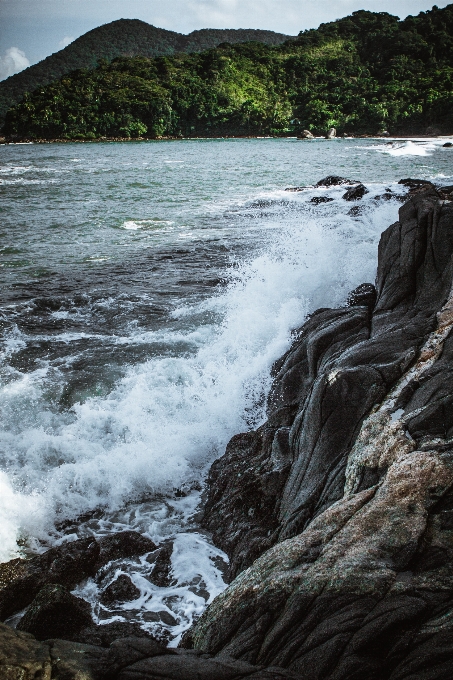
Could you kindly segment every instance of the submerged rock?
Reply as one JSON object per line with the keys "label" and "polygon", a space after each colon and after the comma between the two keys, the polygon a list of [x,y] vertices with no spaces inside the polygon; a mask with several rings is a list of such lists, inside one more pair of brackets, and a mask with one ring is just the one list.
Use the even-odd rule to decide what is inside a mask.
{"label": "submerged rock", "polygon": [[125,574],[120,574],[103,592],[100,599],[101,604],[108,605],[117,602],[124,602],[133,600],[138,598],[140,594],[140,590],[135,586],[129,576]]}
{"label": "submerged rock", "polygon": [[453,226],[453,205],[430,182],[403,180],[411,190],[397,221],[381,235],[376,287],[365,283],[349,295],[349,308],[317,310],[299,330],[291,349],[273,367],[274,382],[268,400],[268,420],[255,432],[235,436],[210,472],[204,526],[213,532],[214,541],[230,555],[232,583],[206,610],[185,643],[208,654],[226,654],[250,663],[285,667],[307,680],[410,680],[450,680],[453,666],[453,432]]}
{"label": "submerged rock", "polygon": [[336,186],[340,185],[349,184],[350,185],[359,183],[354,181],[338,176],[331,175],[324,178],[319,181],[315,184],[315,188],[316,187]]}

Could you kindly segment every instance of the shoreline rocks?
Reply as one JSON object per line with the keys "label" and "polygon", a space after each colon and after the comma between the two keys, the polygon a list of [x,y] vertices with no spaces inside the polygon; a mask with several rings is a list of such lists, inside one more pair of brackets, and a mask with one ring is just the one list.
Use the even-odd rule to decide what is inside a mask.
{"label": "shoreline rocks", "polygon": [[[26,633],[0,625],[0,677],[27,680],[122,680],[253,679],[349,680],[451,680],[453,665],[453,308],[453,187],[436,188],[429,182],[409,178],[400,181],[408,190],[407,201],[401,206],[398,220],[381,234],[376,283],[364,283],[351,292],[344,308],[316,310],[296,332],[292,347],[272,366],[273,383],[267,402],[267,420],[258,430],[235,435],[209,472],[202,525],[230,558],[229,587],[211,603],[177,650],[165,648],[155,640],[121,623],[95,627],[82,614],[78,631],[63,632],[74,641],[51,638],[41,642]],[[51,608],[68,601],[67,612],[79,604],[66,590],[113,559],[154,551],[156,546],[132,531],[99,540],[81,539],[29,560],[15,560],[0,567],[0,603],[2,618],[32,603],[19,626],[50,637],[60,615]],[[171,542],[155,557],[155,578],[170,583]],[[334,176],[322,179],[316,186],[346,185],[348,194],[364,185]],[[128,577],[111,586],[113,598],[132,592]],[[50,627],[37,629],[40,615]]]}

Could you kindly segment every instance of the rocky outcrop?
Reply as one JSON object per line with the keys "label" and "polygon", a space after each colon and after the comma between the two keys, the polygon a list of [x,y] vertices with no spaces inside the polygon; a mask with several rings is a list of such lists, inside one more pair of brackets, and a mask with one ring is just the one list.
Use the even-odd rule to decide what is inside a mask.
{"label": "rocky outcrop", "polygon": [[41,589],[50,584],[56,584],[71,589],[85,578],[93,575],[108,562],[118,558],[144,554],[156,549],[156,544],[134,531],[127,531],[102,538],[97,541],[93,538],[80,539],[49,550],[43,554],[27,560],[19,558],[0,565],[0,620],[4,620],[14,613],[29,605]]}
{"label": "rocky outcrop", "polygon": [[317,310],[298,332],[291,349],[274,367],[267,422],[255,432],[234,436],[225,453],[211,468],[204,522],[216,541],[231,557],[230,576],[236,580],[206,611],[185,644],[211,654],[225,653],[254,664],[273,664],[291,669],[306,680],[392,680],[451,679],[453,664],[453,338],[449,335],[453,322],[453,203],[429,183],[404,179],[411,192],[396,221],[381,237],[376,285],[364,284],[350,295],[348,308]]}

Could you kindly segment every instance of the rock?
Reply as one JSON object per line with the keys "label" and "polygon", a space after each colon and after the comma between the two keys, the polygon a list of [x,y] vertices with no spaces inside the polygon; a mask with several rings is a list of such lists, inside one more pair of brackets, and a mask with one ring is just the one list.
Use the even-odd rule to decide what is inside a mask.
{"label": "rock", "polygon": [[388,131],[386,130],[382,130],[377,133],[377,135],[380,137],[388,137],[390,136]]}
{"label": "rock", "polygon": [[99,548],[99,556],[95,566],[96,570],[113,560],[132,557],[145,554],[156,550],[157,546],[149,539],[134,531],[125,531],[106,536],[98,540]]}
{"label": "rock", "polygon": [[133,583],[129,576],[125,574],[120,574],[103,592],[99,602],[105,605],[109,605],[115,602],[123,602],[135,600],[140,596],[140,591]]}
{"label": "rock", "polygon": [[453,147],[453,143],[451,142],[447,142],[442,145],[444,149],[445,148],[449,148]]}
{"label": "rock", "polygon": [[314,135],[309,131],[307,130],[303,130],[303,131],[299,136],[298,134],[298,139],[314,139]]}
{"label": "rock", "polygon": [[105,674],[107,651],[92,645],[86,645],[68,641],[56,639],[49,641],[52,664],[52,680],[103,680]]}
{"label": "rock", "polygon": [[171,577],[171,558],[173,551],[173,542],[168,542],[163,544],[158,553],[154,563],[154,567],[151,575],[151,579],[154,584],[160,587],[169,587],[173,580]]}
{"label": "rock", "polygon": [[91,609],[89,603],[73,595],[62,586],[58,585],[48,585],[41,589],[18,624],[17,629],[33,634],[39,640],[58,637],[70,639],[84,627],[92,624]]}
{"label": "rock", "polygon": [[363,184],[359,184],[356,186],[352,187],[346,191],[342,198],[347,201],[351,201],[360,200],[365,194],[369,193],[365,186]]}
{"label": "rock", "polygon": [[100,551],[99,546],[93,538],[87,538],[64,544],[59,547],[50,549],[45,553],[27,560],[23,559],[16,559],[6,563],[0,564],[0,619],[4,619],[27,606],[33,599],[41,588],[48,584],[59,584],[70,589],[85,578],[95,573],[95,566],[99,558]]}
{"label": "rock", "polygon": [[144,638],[154,640],[153,636],[148,632],[142,629],[138,623],[116,621],[109,624],[96,625],[93,621],[89,626],[83,628],[71,637],[74,641],[90,645],[95,645],[101,647],[108,647],[114,642],[119,639],[132,637],[137,638]]}
{"label": "rock", "polygon": [[9,562],[0,564],[0,619],[4,620],[12,614],[26,607],[33,599],[41,588],[48,584],[58,584],[71,589],[85,578],[92,576],[103,566],[111,560],[141,555],[156,549],[155,543],[134,531],[127,531],[102,538],[99,542],[91,537],[69,542],[30,559],[16,559]]}
{"label": "rock", "polygon": [[337,176],[328,176],[316,183],[314,186],[317,187],[336,186],[340,185],[349,184],[347,185],[357,184],[357,182],[341,177]]}
{"label": "rock", "polygon": [[348,680],[365,677],[371,680],[450,680],[453,660],[453,335],[453,206],[429,183],[404,180],[413,190],[399,212],[399,220],[380,236],[376,289],[370,283],[350,293],[351,306],[335,310],[319,310],[298,330],[292,347],[273,367],[274,380],[267,404],[267,420],[257,431],[235,436],[210,471],[203,525],[213,532],[213,540],[230,555],[232,584],[208,607],[187,639],[198,651],[213,655],[229,655],[253,664],[287,668],[307,680]]}
{"label": "rock", "polygon": [[23,632],[17,632],[10,628],[0,623],[0,679],[5,680],[51,680],[51,662],[49,646],[39,642],[30,634]]}
{"label": "rock", "polygon": [[336,137],[336,130],[333,126],[332,128],[330,128],[326,136],[326,139],[332,139]]}
{"label": "rock", "polygon": [[311,203],[317,204],[329,202],[333,201],[334,199],[330,197],[322,196],[316,196],[311,199],[310,200]]}
{"label": "rock", "polygon": [[376,289],[374,285],[369,283],[364,283],[360,285],[349,294],[347,301],[348,306],[367,306],[371,313],[374,308],[377,297]]}

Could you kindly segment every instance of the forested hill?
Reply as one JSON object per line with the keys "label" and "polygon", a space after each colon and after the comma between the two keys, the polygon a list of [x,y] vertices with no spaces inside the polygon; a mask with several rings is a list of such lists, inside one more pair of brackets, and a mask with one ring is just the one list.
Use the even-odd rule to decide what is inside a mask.
{"label": "forested hill", "polygon": [[27,138],[93,139],[103,137],[215,136],[224,135],[296,134],[305,128],[321,135],[332,125],[341,133],[370,134],[386,129],[391,133],[422,134],[429,130],[453,134],[453,4],[401,20],[389,14],[359,11],[346,18],[300,33],[297,38],[273,47],[256,42],[227,44],[196,54],[176,54],[171,56],[120,58],[100,64],[96,69],[76,71],[26,97],[6,115],[5,134]]}
{"label": "forested hill", "polygon": [[102,58],[109,62],[120,56],[139,56],[152,57],[180,52],[197,52],[212,48],[224,42],[230,43],[243,42],[254,40],[270,45],[280,44],[290,37],[282,34],[264,30],[250,29],[206,29],[194,31],[187,35],[155,27],[142,21],[121,19],[98,27],[81,36],[65,48],[34,65],[0,83],[0,120],[3,120],[7,110],[22,98],[25,92],[31,93],[38,88],[46,85],[72,71],[83,68],[95,68]]}

